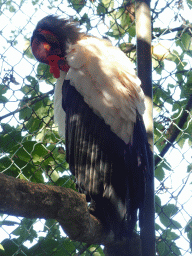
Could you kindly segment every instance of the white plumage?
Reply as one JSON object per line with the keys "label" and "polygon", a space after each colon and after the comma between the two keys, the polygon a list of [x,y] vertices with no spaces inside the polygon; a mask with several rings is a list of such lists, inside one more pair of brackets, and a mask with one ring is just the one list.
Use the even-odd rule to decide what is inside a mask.
{"label": "white plumage", "polygon": [[66,76],[66,72],[62,71],[60,71],[60,76],[58,80],[57,78],[57,82],[55,86],[54,97],[54,120],[57,125],[58,125],[59,130],[59,134],[63,139],[65,136],[65,119],[66,115],[62,107],[62,88],[63,82]]}
{"label": "white plumage", "polygon": [[61,89],[64,79],[70,80],[70,82],[84,98],[85,102],[91,107],[96,114],[104,119],[105,123],[109,125],[112,131],[126,143],[129,143],[132,139],[134,124],[136,121],[136,109],[140,115],[143,115],[145,109],[144,102],[144,95],[140,85],[141,83],[139,79],[136,75],[132,64],[125,54],[118,47],[113,47],[109,41],[101,39],[89,37],[85,37],[73,45],[69,43],[66,58],[70,68],[66,76],[66,78],[61,70],[61,75],[57,82],[55,92],[55,120],[59,127],[59,133],[64,135],[63,113],[64,113],[60,103],[61,99]]}

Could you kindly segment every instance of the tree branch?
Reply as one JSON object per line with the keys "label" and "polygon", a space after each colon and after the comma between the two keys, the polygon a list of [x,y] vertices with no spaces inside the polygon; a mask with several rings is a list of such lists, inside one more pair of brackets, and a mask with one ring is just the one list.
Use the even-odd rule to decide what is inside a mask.
{"label": "tree branch", "polygon": [[132,238],[121,242],[116,242],[111,234],[107,233],[99,220],[89,213],[86,200],[85,195],[78,193],[72,189],[29,182],[22,180],[0,173],[0,212],[4,214],[8,214],[16,216],[20,216],[28,218],[35,218],[56,219],[69,237],[70,239],[89,244],[101,244],[105,245],[105,256],[122,255],[141,256],[141,243],[138,234],[134,233]]}
{"label": "tree branch", "polygon": [[84,195],[78,193],[72,189],[60,187],[44,185],[13,178],[4,174],[0,174],[0,212],[2,213],[30,218],[37,218],[54,219],[58,220],[65,232],[72,240],[76,240],[90,244],[99,243],[99,244],[106,240],[107,235],[100,221],[90,214],[87,207],[87,203]]}
{"label": "tree branch", "polygon": [[[5,115],[0,117],[0,121],[6,118],[15,114],[16,113],[17,113],[26,108],[28,108],[28,107],[33,105],[39,101],[40,101],[49,95],[54,93],[54,90],[52,90],[48,92],[43,94],[43,95],[38,96],[33,98],[33,99],[28,100],[28,102],[23,106],[16,109],[16,110],[9,113]],[[23,101],[25,100],[21,100],[21,102]]]}
{"label": "tree branch", "polygon": [[[182,26],[174,28],[170,28],[158,29],[161,31],[157,34],[154,34],[156,35],[152,37],[155,38],[162,36],[160,35],[165,35],[170,33],[182,31],[184,30],[190,33],[191,36],[191,32],[190,30],[192,27],[191,25],[182,25]],[[153,31],[153,33],[158,33],[155,31]]]}
{"label": "tree branch", "polygon": [[178,129],[176,126],[175,131],[172,135],[168,142],[165,146],[158,157],[157,155],[155,161],[155,166],[157,166],[157,165],[168,151],[170,147],[171,147],[173,143],[176,139],[184,125],[187,120],[190,110],[191,112],[192,106],[192,96],[191,94],[187,105],[186,106],[185,110],[184,110],[182,115],[178,124]]}

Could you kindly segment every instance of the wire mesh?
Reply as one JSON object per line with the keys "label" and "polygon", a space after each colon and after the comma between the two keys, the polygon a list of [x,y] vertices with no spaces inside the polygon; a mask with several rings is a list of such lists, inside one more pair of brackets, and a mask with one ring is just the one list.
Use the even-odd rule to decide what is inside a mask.
{"label": "wire mesh", "polygon": [[[57,128],[53,120],[53,97],[55,80],[50,74],[47,66],[36,62],[32,55],[30,48],[30,38],[37,22],[43,17],[49,14],[55,14],[68,19],[76,19],[81,26],[83,31],[99,37],[107,36],[114,45],[118,45],[134,63],[136,58],[135,33],[135,11],[134,2],[122,0],[115,1],[109,0],[97,1],[93,0],[43,1],[39,0],[29,1],[0,1],[0,57],[1,74],[0,83],[0,120],[1,124],[0,147],[0,170],[5,174],[39,183],[54,184],[75,189],[74,180],[69,171],[68,165],[65,159],[65,148],[63,140],[59,137]],[[160,1],[151,1],[152,27],[153,86],[154,96],[154,108],[155,167],[156,237],[156,255],[191,255],[192,244],[191,175],[192,169],[191,158],[192,130],[191,117],[192,101],[192,69],[191,65],[192,49],[191,0],[185,1],[179,0]],[[1,215],[0,242],[4,249],[0,248],[0,255],[104,255],[102,247],[98,245],[89,246],[78,242],[71,241],[61,229],[55,220],[31,219]]]}

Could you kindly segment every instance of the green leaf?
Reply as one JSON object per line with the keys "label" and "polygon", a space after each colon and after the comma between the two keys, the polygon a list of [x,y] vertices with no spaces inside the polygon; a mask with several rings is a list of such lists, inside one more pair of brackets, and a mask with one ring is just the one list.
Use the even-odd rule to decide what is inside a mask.
{"label": "green leaf", "polygon": [[97,255],[101,256],[105,256],[105,255],[102,248],[99,246],[99,248],[97,244],[97,249],[96,249],[98,253],[99,251],[99,254]]}
{"label": "green leaf", "polygon": [[[4,248],[4,251],[1,251],[1,256],[10,256],[15,254],[16,251],[17,253],[18,247],[17,243],[17,239],[6,239],[1,242],[3,243],[1,243]],[[24,246],[23,246],[21,242],[20,246],[20,250],[27,255],[28,255],[28,249]]]}
{"label": "green leaf", "polygon": [[169,204],[167,205],[162,206],[162,210],[160,214],[159,215],[160,220],[164,226],[174,229],[178,229],[181,228],[181,224],[176,221],[170,218],[177,213],[178,209],[178,207],[173,204]]}
{"label": "green leaf", "polygon": [[9,88],[9,87],[3,84],[0,84],[0,95],[5,94]]}
{"label": "green leaf", "polygon": [[192,251],[192,228],[188,233],[187,231],[187,236],[190,242],[190,247]]}
{"label": "green leaf", "polygon": [[170,246],[169,244],[170,251],[172,255],[179,255],[177,256],[181,255],[181,253],[179,249],[175,243],[176,242],[170,241]]}
{"label": "green leaf", "polygon": [[101,3],[99,3],[97,9],[97,14],[100,15],[104,15],[105,14],[107,10],[105,6]]}
{"label": "green leaf", "polygon": [[8,102],[8,99],[5,97],[1,95],[0,96],[0,104]]}
{"label": "green leaf", "polygon": [[182,149],[186,141],[186,138],[182,137],[180,137],[177,143],[181,149]]}
{"label": "green leaf", "polygon": [[165,174],[164,170],[163,170],[161,165],[159,165],[155,170],[155,178],[156,178],[160,181],[162,181],[164,179],[165,175]]}
{"label": "green leaf", "polygon": [[[0,169],[3,170],[11,167],[12,166],[12,162],[9,158],[8,156],[3,156],[5,157],[1,157],[0,160]],[[8,175],[7,171],[6,174]]]}
{"label": "green leaf", "polygon": [[[66,251],[68,255],[71,255],[76,251],[75,242],[68,240],[70,239],[65,238],[57,240],[55,240],[51,237],[48,237],[49,239],[42,238],[40,241],[41,246],[38,244],[35,245],[28,250],[28,254],[26,255],[41,255],[42,253],[42,247],[44,250],[44,254],[48,254],[56,256],[66,255]],[[62,243],[62,247],[61,245]]]}
{"label": "green leaf", "polygon": [[28,241],[33,242],[34,239],[37,238],[37,233],[33,228],[33,224],[35,223],[36,219],[31,219],[23,218],[18,228],[15,229],[12,233],[13,235],[18,236],[17,241],[18,243],[22,243],[24,241],[30,240]]}
{"label": "green leaf", "polygon": [[166,238],[166,239],[171,241],[176,240],[179,238],[179,235],[178,235],[174,232],[171,231],[171,229],[167,229],[167,231],[166,229],[164,233]]}
{"label": "green leaf", "polygon": [[131,37],[135,37],[136,35],[136,27],[137,26],[133,25],[129,28],[128,32]]}
{"label": "green leaf", "polygon": [[34,95],[35,96],[38,91],[39,93],[39,83],[35,78],[31,76],[27,76],[26,79],[29,83],[30,81],[30,84],[31,90],[32,88],[34,93],[31,95]]}
{"label": "green leaf", "polygon": [[181,47],[185,50],[189,50],[189,49],[191,45],[191,36],[187,33],[183,33],[181,37],[181,41],[184,47]]}
{"label": "green leaf", "polygon": [[72,4],[73,7],[78,13],[82,10],[86,3],[86,1],[82,0],[68,0],[68,2]]}
{"label": "green leaf", "polygon": [[15,13],[16,11],[16,10],[12,5],[9,9],[10,12]]}
{"label": "green leaf", "polygon": [[164,62],[161,61],[160,63],[158,60],[158,66],[157,63],[155,68],[154,68],[157,73],[157,74],[161,75],[163,70],[164,70]]}
{"label": "green leaf", "polygon": [[163,166],[161,167],[169,171],[173,171],[170,167],[170,166],[166,159],[164,159],[163,162],[162,161],[160,165]]}
{"label": "green leaf", "polygon": [[19,119],[22,120],[22,119],[25,120],[30,118],[32,114],[32,108],[28,107],[24,107],[26,108],[21,109],[19,115]]}
{"label": "green leaf", "polygon": [[156,194],[155,197],[155,211],[156,213],[160,213],[161,211],[161,200]]}
{"label": "green leaf", "polygon": [[15,145],[21,142],[22,139],[21,132],[18,128],[15,128],[7,124],[2,123],[1,125],[3,130],[0,135],[0,148],[3,152],[7,153],[10,152]]}
{"label": "green leaf", "polygon": [[168,227],[171,223],[169,217],[162,213],[159,215],[160,220],[165,227]]}
{"label": "green leaf", "polygon": [[29,142],[24,142],[22,143],[22,147],[19,148],[16,153],[16,156],[20,159],[26,162],[29,162],[31,159],[31,153],[35,144],[35,142],[33,141],[27,141]]}
{"label": "green leaf", "polygon": [[59,223],[56,220],[52,219],[47,219],[49,220],[45,220],[47,221],[45,222],[43,231],[46,232],[47,232],[47,231],[51,233],[51,235],[50,233],[47,237],[47,239],[54,237],[56,239],[60,239],[61,234],[60,233]]}
{"label": "green leaf", "polygon": [[112,27],[113,33],[113,35],[121,37],[125,34],[125,30],[118,24],[114,24]]}
{"label": "green leaf", "polygon": [[170,228],[174,229],[178,229],[182,228],[181,224],[178,222],[174,220],[171,220],[171,223]]}
{"label": "green leaf", "polygon": [[33,117],[29,119],[29,120],[26,124],[25,126],[30,133],[32,133],[38,131],[38,129],[42,128],[43,124],[41,120],[36,118],[38,117],[34,115]]}
{"label": "green leaf", "polygon": [[192,9],[192,0],[187,0],[188,7],[191,9]]}
{"label": "green leaf", "polygon": [[58,136],[58,132],[45,128],[45,130],[44,128],[41,134],[41,132],[39,133],[38,134],[36,138],[36,139],[41,141],[45,143],[57,143],[60,139],[59,134]]}
{"label": "green leaf", "polygon": [[159,255],[164,255],[165,248],[165,244],[164,241],[160,241],[162,242],[158,242],[157,245],[157,250]]}
{"label": "green leaf", "polygon": [[[31,168],[31,174],[30,178],[31,182],[40,183],[44,183],[44,179],[42,174],[43,174],[41,170],[39,171],[37,171],[37,170],[33,168],[32,170]],[[23,170],[23,174],[25,171],[26,170]]]}
{"label": "green leaf", "polygon": [[91,28],[91,24],[89,16],[88,16],[86,12],[81,18],[79,21],[80,25],[84,24],[85,23],[87,30],[88,32]]}
{"label": "green leaf", "polygon": [[192,138],[190,136],[188,139],[188,146],[191,147],[192,147]]}
{"label": "green leaf", "polygon": [[57,171],[53,170],[54,171],[49,170],[51,171],[48,171],[48,175],[51,179],[54,183],[55,182],[59,179],[59,175]]}
{"label": "green leaf", "polygon": [[34,88],[31,87],[31,85],[26,85],[22,87],[21,90],[25,95],[23,99],[24,100],[26,101],[31,99],[28,98],[28,95],[31,95],[34,89]]}
{"label": "green leaf", "polygon": [[110,7],[112,9],[114,5],[114,0],[102,0],[102,2],[104,6],[104,7],[109,8]]}
{"label": "green leaf", "polygon": [[192,71],[189,71],[187,75],[187,82],[191,84],[192,82]]}
{"label": "green leaf", "polygon": [[34,147],[34,149],[32,153],[33,158],[33,162],[36,163],[41,163],[44,158],[48,153],[48,151],[44,145],[39,143],[37,143]]}
{"label": "green leaf", "polygon": [[192,171],[192,164],[189,164],[187,168],[187,171],[188,173]]}
{"label": "green leaf", "polygon": [[54,84],[56,80],[53,75],[54,74],[51,74],[49,70],[50,70],[49,66],[45,64],[41,63],[40,62],[37,68],[37,76],[39,80],[45,80],[46,82],[46,83],[50,84]]}
{"label": "green leaf", "polygon": [[124,10],[123,13],[121,17],[120,16],[121,25],[124,29],[128,28],[130,25],[130,18],[127,12],[126,14]]}
{"label": "green leaf", "polygon": [[170,204],[163,206],[163,211],[166,215],[170,217],[176,214],[177,213],[179,208],[175,205],[173,204]]}
{"label": "green leaf", "polygon": [[161,230],[162,231],[163,230],[159,224],[155,223],[155,230],[158,230],[156,231]]}
{"label": "green leaf", "polygon": [[64,187],[73,189],[73,190],[77,191],[76,186],[74,182],[74,178],[73,176],[65,175],[64,176],[59,178],[59,180],[55,183],[59,186],[64,186]]}
{"label": "green leaf", "polygon": [[152,61],[153,67],[155,70],[160,64],[158,60],[156,58],[152,57]]}
{"label": "green leaf", "polygon": [[181,106],[179,102],[174,102],[172,108],[173,113],[174,112],[177,111],[177,113],[180,112],[181,108]]}

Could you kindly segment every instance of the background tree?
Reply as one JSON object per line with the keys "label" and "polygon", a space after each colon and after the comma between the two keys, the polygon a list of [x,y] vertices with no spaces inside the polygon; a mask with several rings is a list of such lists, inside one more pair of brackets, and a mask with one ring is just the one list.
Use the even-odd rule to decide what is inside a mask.
{"label": "background tree", "polygon": [[[75,18],[82,26],[83,30],[99,37],[106,36],[111,40],[114,45],[118,45],[134,62],[136,58],[135,33],[135,5],[132,1],[93,0],[43,1],[39,0],[33,1],[11,1],[0,2],[0,31],[1,72],[0,89],[1,128],[0,141],[0,170],[5,174],[24,180],[75,189],[73,178],[68,170],[68,165],[65,160],[65,150],[64,143],[58,135],[58,131],[53,122],[53,91],[55,80],[49,72],[48,67],[35,61],[30,51],[29,40],[37,21],[48,14],[57,14],[67,18]],[[155,129],[154,133],[155,145],[156,209],[156,221],[157,255],[189,255],[192,248],[192,212],[190,203],[191,195],[191,176],[192,166],[191,162],[192,126],[191,122],[192,96],[192,43],[191,39],[192,33],[191,16],[192,0],[182,1],[175,0],[163,1],[156,1],[151,2],[153,48],[152,46],[153,64],[154,114]],[[83,243],[75,242],[68,239],[55,220],[46,220],[19,218],[11,218],[3,214],[0,229],[1,248],[0,254],[9,255],[16,253],[23,255],[74,255],[80,252],[84,255],[104,255],[102,248],[94,245],[88,246]]]}

